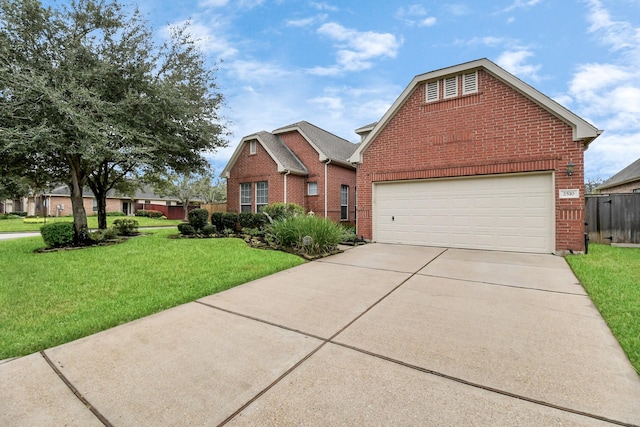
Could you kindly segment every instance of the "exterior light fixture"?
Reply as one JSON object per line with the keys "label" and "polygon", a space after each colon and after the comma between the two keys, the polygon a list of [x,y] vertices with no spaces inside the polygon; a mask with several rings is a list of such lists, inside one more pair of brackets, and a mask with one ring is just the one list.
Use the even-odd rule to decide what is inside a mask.
{"label": "exterior light fixture", "polygon": [[566,167],[566,172],[567,176],[572,176],[574,171],[575,166],[571,160],[570,161]]}

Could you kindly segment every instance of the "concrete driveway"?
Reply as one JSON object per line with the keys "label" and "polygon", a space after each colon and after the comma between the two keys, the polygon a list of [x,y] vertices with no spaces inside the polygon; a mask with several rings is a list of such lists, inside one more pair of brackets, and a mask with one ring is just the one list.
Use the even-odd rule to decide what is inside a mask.
{"label": "concrete driveway", "polygon": [[316,262],[309,263],[98,334],[33,355],[0,364],[0,425],[239,425],[504,425],[640,425],[640,379],[563,258],[552,256],[375,244],[368,244]]}

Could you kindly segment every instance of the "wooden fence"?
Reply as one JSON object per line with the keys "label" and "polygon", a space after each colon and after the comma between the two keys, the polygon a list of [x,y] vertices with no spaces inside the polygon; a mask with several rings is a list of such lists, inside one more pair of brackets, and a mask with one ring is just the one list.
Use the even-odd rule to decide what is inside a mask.
{"label": "wooden fence", "polygon": [[586,231],[591,242],[604,244],[617,243],[625,243],[640,244],[640,193],[633,193],[629,194],[593,195],[586,195]]}

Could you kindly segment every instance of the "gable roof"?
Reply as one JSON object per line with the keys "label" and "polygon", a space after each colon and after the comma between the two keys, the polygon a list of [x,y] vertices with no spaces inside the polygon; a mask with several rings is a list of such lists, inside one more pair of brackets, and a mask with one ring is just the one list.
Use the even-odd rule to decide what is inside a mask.
{"label": "gable roof", "polygon": [[245,143],[255,140],[261,145],[276,164],[278,172],[283,173],[290,172],[295,174],[304,175],[308,174],[307,168],[300,160],[284,143],[279,137],[268,132],[264,131],[263,131],[243,137],[221,174],[223,176],[228,178],[231,170],[241,153]]}
{"label": "gable roof", "polygon": [[319,161],[324,162],[329,160],[343,164],[352,167],[348,159],[354,152],[358,145],[350,142],[312,124],[306,121],[301,121],[290,125],[279,128],[272,132],[276,135],[297,130],[319,154]]}
{"label": "gable roof", "polygon": [[508,72],[488,59],[484,58],[415,76],[410,83],[387,111],[354,153],[348,160],[353,163],[362,163],[362,154],[391,119],[401,108],[418,85],[425,82],[464,72],[482,69],[520,93],[572,127],[573,131],[573,140],[582,141],[585,147],[603,132],[558,103]]}
{"label": "gable roof", "polygon": [[626,167],[603,183],[595,188],[598,190],[603,190],[631,182],[640,180],[640,158],[634,162]]}
{"label": "gable roof", "polygon": [[[135,194],[131,195],[118,194],[116,191],[112,189],[107,192],[107,198],[112,199],[122,199],[126,200],[141,199],[147,199],[171,201],[179,201],[178,198],[171,196],[161,196],[153,191],[150,186],[146,185],[140,189],[136,189]],[[58,185],[50,191],[43,191],[39,194],[46,196],[51,196],[70,197],[71,193],[68,185],[62,184],[63,185]],[[90,198],[94,198],[95,196],[89,187],[83,187],[83,197]]]}

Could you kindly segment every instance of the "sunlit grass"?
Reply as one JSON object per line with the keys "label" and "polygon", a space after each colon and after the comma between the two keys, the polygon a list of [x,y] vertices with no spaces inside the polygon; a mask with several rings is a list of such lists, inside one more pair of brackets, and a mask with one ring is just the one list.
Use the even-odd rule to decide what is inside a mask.
{"label": "sunlit grass", "polygon": [[[44,218],[33,219],[29,218],[19,218],[15,219],[8,219],[0,220],[0,232],[11,232],[34,231],[39,232],[42,225],[44,225]],[[113,221],[120,218],[131,218],[137,220],[140,227],[165,226],[173,226],[181,223],[181,220],[172,220],[153,218],[141,217],[107,216],[107,226],[113,225]],[[61,222],[73,222],[73,217],[46,217],[46,223]],[[95,229],[98,227],[97,216],[87,216],[89,228]]]}
{"label": "sunlit grass", "polygon": [[173,307],[300,264],[304,261],[296,256],[280,252],[252,249],[239,239],[168,239],[168,235],[177,233],[176,229],[166,229],[148,235],[137,237],[117,245],[47,253],[32,252],[44,246],[41,238],[35,237],[0,242],[0,359],[24,355],[61,344],[168,308]]}
{"label": "sunlit grass", "polygon": [[640,249],[634,248],[624,248],[593,244],[589,246],[589,254],[568,256],[567,260],[601,314],[618,340],[637,372],[640,373]]}

